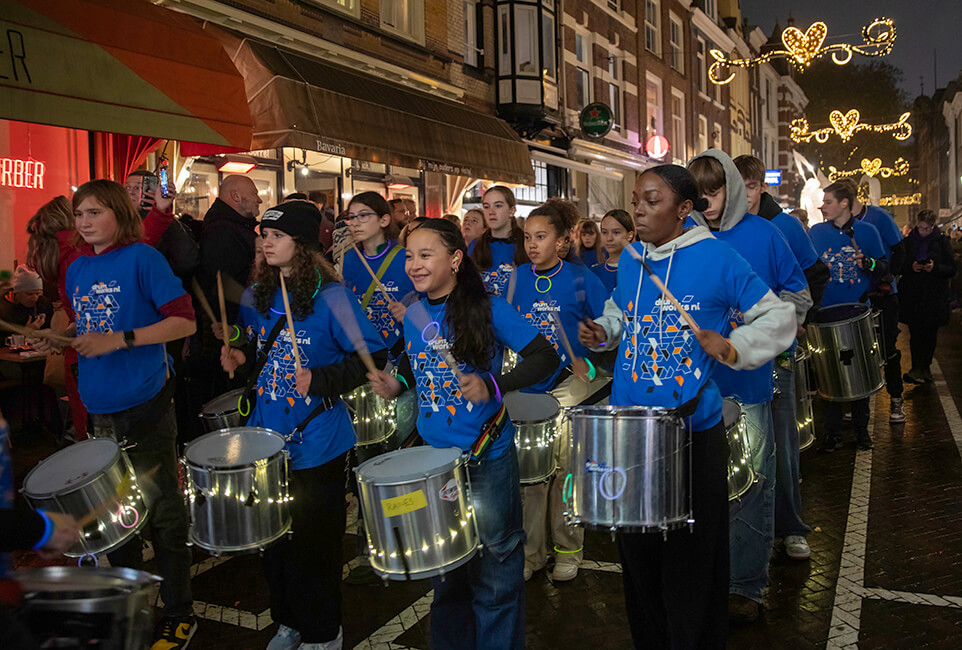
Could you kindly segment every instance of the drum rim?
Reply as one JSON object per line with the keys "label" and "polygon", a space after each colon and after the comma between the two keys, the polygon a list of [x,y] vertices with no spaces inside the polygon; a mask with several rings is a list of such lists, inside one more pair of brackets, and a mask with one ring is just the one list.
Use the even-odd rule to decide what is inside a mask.
{"label": "drum rim", "polygon": [[[122,567],[89,567],[67,566],[48,566],[28,569],[21,569],[14,572],[13,576],[22,583],[32,578],[37,578],[45,584],[52,584],[59,578],[71,578],[85,573],[89,575],[98,574],[102,577],[107,576],[121,583],[109,586],[97,587],[98,591],[147,588],[153,583],[158,583],[163,581],[161,576],[145,571]],[[32,591],[24,584],[24,594],[43,594],[47,593],[70,594],[91,594],[87,597],[95,597],[91,590],[41,591]]]}
{"label": "drum rim", "polygon": [[621,414],[626,415],[646,415],[662,417],[667,417],[673,419],[681,420],[680,416],[677,415],[675,407],[650,406],[640,406],[636,405],[628,406],[600,405],[590,405],[588,406],[578,406],[564,407],[563,410],[567,416],[581,416],[604,415],[616,416]]}
{"label": "drum rim", "polygon": [[264,459],[258,459],[254,462],[271,459],[284,452],[286,448],[287,443],[283,435],[274,430],[263,427],[257,427],[245,426],[243,427],[228,427],[209,432],[190,441],[184,448],[182,456],[184,463],[193,468],[205,470],[226,471],[244,469],[252,467],[254,463],[245,463],[234,465],[212,465],[201,463],[195,463],[188,458],[188,452],[191,446],[210,436],[228,433],[232,430],[245,429],[256,429],[275,436],[279,438],[283,443],[283,448]]}
{"label": "drum rim", "polygon": [[[506,394],[502,400],[508,413],[508,417],[517,425],[534,425],[551,422],[556,420],[560,414],[562,409],[560,402],[556,397],[548,393],[524,393],[520,391],[513,391]],[[550,399],[557,407],[553,414],[545,418],[523,420],[512,417],[506,401],[510,396],[512,400],[524,398],[541,399]]]}
{"label": "drum rim", "polygon": [[[57,451],[39,462],[35,467],[30,470],[23,480],[21,492],[26,498],[41,499],[49,499],[73,493],[88,486],[103,475],[103,471],[112,466],[118,461],[122,450],[116,441],[108,437],[91,437],[86,440],[80,441]],[[79,482],[73,484],[66,489],[53,492],[40,493],[32,492],[27,488],[31,476],[43,467],[43,464],[59,454],[65,454],[81,445],[94,442],[99,443],[106,442],[114,445],[114,452],[109,461],[96,473],[91,473]]]}
{"label": "drum rim", "polygon": [[234,393],[238,393],[238,399],[244,394],[245,390],[244,388],[239,388],[228,391],[213,398],[201,406],[201,411],[200,416],[203,418],[214,419],[218,419],[229,413],[235,412],[239,412],[237,405],[237,400],[234,400],[235,407],[231,410],[215,411],[208,411],[208,407],[209,405],[225,396]]}
{"label": "drum rim", "polygon": [[287,520],[280,531],[267,539],[241,546],[215,546],[202,541],[196,536],[193,524],[191,524],[189,537],[192,544],[213,555],[231,555],[235,554],[240,555],[253,553],[267,548],[280,540],[291,532],[292,524],[291,516],[288,508]]}
{"label": "drum rim", "polygon": [[[403,485],[435,477],[454,470],[461,466],[467,471],[466,455],[464,451],[457,447],[435,447],[431,445],[394,450],[374,457],[359,465],[355,470],[357,481],[377,487],[387,487]],[[403,453],[416,452],[421,453],[425,449],[438,450],[442,451],[453,450],[458,451],[458,456],[441,466],[434,468],[428,473],[424,470],[391,477],[384,480],[365,478],[362,473],[364,467],[378,460],[384,461],[388,455],[392,457]]]}
{"label": "drum rim", "polygon": [[[819,327],[834,327],[846,323],[854,322],[866,317],[870,317],[873,312],[872,306],[859,302],[848,302],[846,303],[840,303],[828,306],[822,306],[816,311],[808,325]],[[860,315],[847,318],[842,320],[818,322],[817,319],[819,313],[827,310],[841,308],[844,307],[858,307],[864,310]]]}

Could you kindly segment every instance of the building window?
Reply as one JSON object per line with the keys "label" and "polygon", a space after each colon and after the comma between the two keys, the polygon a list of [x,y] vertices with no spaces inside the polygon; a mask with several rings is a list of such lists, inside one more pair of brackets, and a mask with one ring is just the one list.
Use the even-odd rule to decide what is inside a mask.
{"label": "building window", "polygon": [[520,202],[528,202],[538,204],[545,202],[549,198],[548,185],[548,172],[546,163],[536,160],[531,160],[532,166],[535,173],[535,184],[532,186],[525,186],[516,188],[514,192],[516,199]]}
{"label": "building window", "polygon": [[704,40],[700,36],[696,40],[697,51],[696,55],[697,59],[698,88],[702,93],[707,94],[707,88],[706,84],[708,83],[706,61],[706,45]]}
{"label": "building window", "polygon": [[623,93],[619,82],[621,78],[619,70],[620,64],[619,57],[609,54],[608,57],[608,72],[610,80],[608,84],[608,104],[612,110],[613,122],[613,130],[621,131],[623,126]]}
{"label": "building window", "polygon": [[620,10],[620,0],[607,0],[607,5],[610,10],[617,12]]}
{"label": "building window", "polygon": [[542,15],[542,58],[543,74],[552,79],[557,79],[556,47],[555,46],[556,39],[555,30],[555,18],[553,14],[545,12]]}
{"label": "building window", "polygon": [[360,14],[360,0],[311,0],[309,1],[321,6],[333,8],[344,12],[356,18],[358,18]]}
{"label": "building window", "polygon": [[670,61],[672,68],[684,74],[684,57],[683,34],[683,26],[680,20],[672,14],[670,17],[670,39],[671,59]]}
{"label": "building window", "polygon": [[380,23],[382,29],[422,44],[424,40],[424,11],[423,0],[380,0]]}
{"label": "building window", "polygon": [[660,23],[660,15],[659,17],[660,6],[658,0],[645,0],[645,39],[646,49],[657,56],[661,56],[660,39],[661,36],[659,27]]}
{"label": "building window", "polygon": [[714,129],[711,135],[711,146],[718,149],[723,149],[722,131],[722,127],[720,123],[716,122],[714,124]]}
{"label": "building window", "polygon": [[575,53],[577,62],[576,71],[576,90],[575,94],[576,104],[576,109],[581,110],[585,106],[591,102],[591,46],[590,41],[587,35],[582,33],[576,33],[575,38]]}
{"label": "building window", "polygon": [[474,67],[480,67],[482,54],[481,43],[481,36],[478,28],[479,22],[479,5],[478,0],[465,0],[463,5],[464,9],[465,31],[464,37],[465,43],[464,60],[465,64]]}
{"label": "building window", "polygon": [[717,20],[717,0],[704,0],[705,8],[705,13],[713,20]]}
{"label": "building window", "polygon": [[707,119],[703,116],[699,116],[698,121],[698,152],[695,154],[704,152],[709,148],[708,127]]}
{"label": "building window", "polygon": [[685,165],[687,158],[687,150],[684,117],[684,107],[685,99],[683,94],[673,89],[671,100],[671,120],[672,124],[671,137],[671,145],[672,161],[676,164]]}
{"label": "building window", "polygon": [[659,78],[649,75],[646,82],[646,98],[647,102],[646,119],[647,137],[657,134],[664,134],[663,124],[663,103],[662,84]]}
{"label": "building window", "polygon": [[774,111],[774,103],[772,89],[772,83],[770,79],[766,79],[765,104],[765,108],[766,118],[770,121],[774,121],[773,115]]}

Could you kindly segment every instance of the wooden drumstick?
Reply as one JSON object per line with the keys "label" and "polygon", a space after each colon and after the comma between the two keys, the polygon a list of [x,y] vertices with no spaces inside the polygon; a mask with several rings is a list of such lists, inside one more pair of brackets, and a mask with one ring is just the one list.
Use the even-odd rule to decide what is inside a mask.
{"label": "wooden drumstick", "polygon": [[47,329],[34,329],[8,322],[0,318],[0,327],[14,333],[33,338],[46,338],[50,340],[65,344],[72,344],[75,339],[57,334]]}
{"label": "wooden drumstick", "polygon": [[358,248],[355,248],[362,262],[381,292],[385,296],[389,303],[393,303],[395,301],[377,276],[368,262],[362,250]]}
{"label": "wooden drumstick", "polygon": [[[560,340],[573,364],[576,361],[581,359],[574,353],[570,342],[564,329],[560,318],[556,312],[549,312],[556,328]],[[586,379],[584,378],[579,376],[579,378]]]}
{"label": "wooden drumstick", "polygon": [[294,328],[292,314],[283,273],[279,273],[280,281],[280,285],[289,333],[291,340],[296,369],[301,369],[301,361]]}
{"label": "wooden drumstick", "polygon": [[855,234],[853,226],[849,226],[844,232],[845,235],[849,237],[854,248],[856,254],[861,252],[859,247],[855,239]]}
{"label": "wooden drumstick", "polygon": [[[117,492],[113,503],[103,503],[90,510],[87,514],[77,520],[78,526],[81,530],[91,523],[98,520],[108,513],[111,509],[124,500],[133,492],[134,486],[134,482],[130,481]],[[157,472],[160,467],[159,463],[138,478],[138,482],[150,480]]]}
{"label": "wooden drumstick", "polygon": [[192,280],[192,291],[205,314],[213,322],[217,322],[218,320],[215,315],[209,302],[206,298],[200,285],[195,276]]}
{"label": "wooden drumstick", "polygon": [[662,281],[654,272],[641,255],[630,245],[625,248],[642,266],[644,270],[653,281],[658,288],[665,296],[674,307],[679,314],[696,334],[701,331],[694,319],[669,290]]}
{"label": "wooden drumstick", "polygon": [[445,361],[458,381],[461,382],[464,376],[460,369],[456,360],[453,356],[450,350],[445,350],[443,354]]}
{"label": "wooden drumstick", "polygon": [[[222,334],[222,339],[225,351],[229,356],[230,348],[230,336],[228,328],[226,310],[226,304],[222,279],[221,272],[219,269],[216,275],[218,295],[219,307],[221,316]],[[230,380],[234,378],[234,370],[228,372]]]}

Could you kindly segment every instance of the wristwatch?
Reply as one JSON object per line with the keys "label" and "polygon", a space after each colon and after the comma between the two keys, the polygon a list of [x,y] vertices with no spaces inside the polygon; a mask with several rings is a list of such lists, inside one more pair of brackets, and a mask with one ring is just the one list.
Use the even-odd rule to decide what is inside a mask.
{"label": "wristwatch", "polygon": [[123,334],[124,338],[124,342],[127,349],[132,349],[135,345],[135,335],[133,330],[126,330]]}

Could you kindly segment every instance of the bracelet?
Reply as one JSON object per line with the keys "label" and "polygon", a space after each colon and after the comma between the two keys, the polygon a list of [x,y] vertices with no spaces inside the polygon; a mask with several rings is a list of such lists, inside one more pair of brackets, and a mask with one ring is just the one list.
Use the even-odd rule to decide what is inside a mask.
{"label": "bracelet", "polygon": [[876,261],[874,258],[870,258],[871,260],[871,266],[870,271],[874,271],[876,267]]}
{"label": "bracelet", "polygon": [[236,324],[232,326],[234,330],[234,335],[229,339],[231,342],[235,341],[239,339],[241,334],[240,329]]}
{"label": "bracelet", "polygon": [[495,397],[497,402],[502,402],[502,394],[497,382],[491,373],[488,373],[489,378],[491,379],[493,384],[495,388],[496,393]]}
{"label": "bracelet", "polygon": [[406,380],[401,374],[396,375],[396,377],[399,382],[400,383],[404,386],[404,390],[409,390],[410,388],[407,381]]}
{"label": "bracelet", "polygon": [[44,511],[37,510],[36,512],[42,517],[45,523],[45,529],[43,534],[39,541],[32,547],[32,550],[37,550],[43,548],[49,541],[53,533],[54,526],[52,521]]}
{"label": "bracelet", "polygon": [[726,355],[725,364],[730,366],[734,365],[737,361],[738,357],[737,351],[734,346],[729,339],[725,339],[729,346],[729,351],[727,357]]}
{"label": "bracelet", "polygon": [[588,367],[587,377],[589,381],[593,381],[597,375],[597,371],[595,367],[588,358],[583,358]]}

